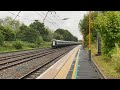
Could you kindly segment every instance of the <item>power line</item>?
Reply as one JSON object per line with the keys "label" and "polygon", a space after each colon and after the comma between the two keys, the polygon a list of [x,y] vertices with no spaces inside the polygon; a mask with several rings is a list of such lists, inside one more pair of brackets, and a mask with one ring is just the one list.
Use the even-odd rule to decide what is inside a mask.
{"label": "power line", "polygon": [[53,16],[54,17],[58,20],[56,21],[59,21],[61,23],[58,18],[55,17],[56,13],[54,10],[55,14],[55,15],[52,14],[52,10],[51,13]]}
{"label": "power line", "polygon": [[[46,22],[50,23],[56,27],[57,26],[57,29],[59,26],[56,24],[56,22],[54,22],[50,17],[48,17],[50,19],[50,21],[46,19],[46,17],[48,13],[46,15],[45,17],[38,13],[39,13],[34,11],[34,12],[43,18],[45,18],[43,20],[45,20],[46,19]],[[29,20],[30,19],[24,18],[19,15],[19,14],[21,11],[19,12],[13,21],[15,20],[17,16],[26,20],[28,20],[28,21],[34,21],[34,20]],[[16,15],[13,13],[12,12],[8,11],[9,13],[11,13],[12,15]],[[58,19],[54,16],[57,19],[58,22]],[[45,15],[44,13],[42,12]],[[52,21],[52,22],[49,22]],[[62,23],[59,21],[59,22]],[[54,24],[55,23],[55,24]]]}
{"label": "power line", "polygon": [[[17,16],[26,20],[30,21],[34,21],[35,20],[30,20],[26,18],[24,18],[19,15],[21,11],[16,15],[13,13],[9,11],[8,12],[16,17],[14,19],[12,22],[16,19]],[[52,22],[50,22],[50,21],[46,19],[45,23],[46,22],[47,22],[51,24],[55,27],[58,28],[58,26],[57,26]],[[35,13],[44,18],[45,17],[40,14],[34,11]]]}
{"label": "power line", "polygon": [[[58,24],[57,25],[55,21],[54,21],[49,17],[47,18],[51,20],[50,21],[46,19],[48,13],[47,12],[46,17],[43,16],[37,12],[34,11],[34,12],[43,18],[45,18],[42,20],[47,20],[44,22],[47,22],[51,24],[57,28],[59,27]],[[26,20],[30,21],[34,21],[35,20],[30,20],[26,18],[24,18],[19,15],[21,11],[19,11],[16,17],[15,17],[13,21],[15,20],[17,16]],[[9,11],[7,11],[13,15],[15,15],[15,14]],[[58,21],[61,23],[58,19],[54,16],[57,20]],[[45,15],[43,12],[41,13]],[[51,21],[53,22],[50,22]]]}
{"label": "power line", "polygon": [[[58,16],[56,11],[54,11],[56,16],[64,23],[62,19],[59,17],[59,14]],[[68,27],[64,25],[66,28],[67,30]]]}
{"label": "power line", "polygon": [[[49,19],[49,20],[53,22],[52,25],[54,23],[55,26],[56,24],[57,28],[59,27],[56,22],[54,22],[51,18],[47,16]],[[41,10],[42,14],[46,15],[42,12]],[[47,18],[46,20],[48,21]]]}
{"label": "power line", "polygon": [[[56,24],[56,22],[53,21],[50,17],[47,16],[50,19],[50,21],[47,19],[45,17],[38,13],[39,13],[34,11],[35,13],[42,17],[45,18],[44,20],[47,20],[43,22],[48,22],[48,23],[51,23],[53,26],[55,26],[57,29],[59,26]],[[48,15],[42,12],[41,10],[42,14],[44,14],[45,16]],[[52,21],[52,22],[49,22]],[[55,24],[54,24],[55,23]]]}
{"label": "power line", "polygon": [[20,10],[12,22],[15,20],[20,13],[21,12]]}
{"label": "power line", "polygon": [[[57,19],[56,16],[52,14],[55,19],[56,18],[56,20],[59,21],[59,22],[62,26],[63,24],[58,18]],[[56,12],[55,13],[56,15]]]}
{"label": "power line", "polygon": [[37,12],[34,11],[35,13],[44,18],[44,17]]}
{"label": "power line", "polygon": [[[31,19],[24,18],[19,15],[17,16],[28,21],[35,21],[33,20],[29,20]],[[9,11],[7,11],[13,15],[15,15],[15,14]]]}
{"label": "power line", "polygon": [[[48,15],[47,17],[59,27],[56,22],[54,22]],[[43,15],[44,13],[44,15],[46,14],[41,11]]]}
{"label": "power line", "polygon": [[52,14],[52,10],[51,13],[53,16],[51,17],[53,17],[58,21],[59,21],[60,24],[62,25],[62,24],[59,20],[59,19],[56,18],[55,15]]}
{"label": "power line", "polygon": [[[39,15],[39,16],[44,18],[42,15],[37,12],[33,11],[38,15]],[[54,26],[56,27],[55,24],[54,24],[46,19],[46,21],[50,23]],[[58,27],[57,26],[57,28],[58,28]]]}
{"label": "power line", "polygon": [[44,21],[46,18],[49,12],[48,10],[47,14],[46,14],[44,19],[43,20],[43,24],[44,22]]}

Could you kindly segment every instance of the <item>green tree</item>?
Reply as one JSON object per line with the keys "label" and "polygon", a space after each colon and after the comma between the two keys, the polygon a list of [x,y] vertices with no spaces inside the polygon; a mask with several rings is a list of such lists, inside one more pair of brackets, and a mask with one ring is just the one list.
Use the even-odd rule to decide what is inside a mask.
{"label": "green tree", "polygon": [[76,36],[73,36],[73,40],[71,41],[76,41],[77,43],[78,40]]}
{"label": "green tree", "polygon": [[2,28],[1,31],[1,32],[4,36],[4,40],[7,41],[13,41],[17,38],[15,38],[15,33],[13,29],[11,27],[7,26],[5,27],[0,27]]}
{"label": "green tree", "polygon": [[17,38],[23,41],[27,41],[32,43],[36,42],[39,38],[40,36],[39,32],[32,28],[30,28],[27,26],[23,24],[24,25],[20,26],[20,29],[17,35]]}
{"label": "green tree", "polygon": [[19,29],[16,33],[17,40],[18,39],[23,40],[23,41],[27,39],[24,38],[26,38],[25,34],[27,30],[28,32],[29,27],[24,24],[22,24]]}
{"label": "green tree", "polygon": [[8,26],[12,29],[14,30],[18,30],[21,24],[19,20],[14,20],[13,22],[13,18],[10,17],[6,17],[3,21],[1,18],[0,23],[3,24],[5,27]]}
{"label": "green tree", "polygon": [[74,36],[67,30],[62,29],[58,29],[53,33],[57,33],[56,36],[57,36],[56,39],[61,39],[67,41],[78,41],[78,39]]}
{"label": "green tree", "polygon": [[29,27],[34,29],[38,31],[39,31],[39,32],[42,37],[44,41],[48,41],[47,40],[46,36],[48,35],[48,31],[45,27],[44,23],[38,22],[40,21],[36,21],[32,23],[29,25]]}
{"label": "green tree", "polygon": [[20,20],[16,20],[12,21],[14,20],[10,17],[6,17],[5,19],[0,19],[0,26],[1,32],[4,36],[5,41],[12,41],[16,39],[16,35],[17,29],[18,31],[21,24],[19,21]]}
{"label": "green tree", "polygon": [[[86,38],[88,36],[89,30],[88,30],[88,14],[85,14],[84,17],[82,20],[80,20],[80,22],[79,22],[79,29],[80,29],[80,31],[83,34],[83,38],[85,42],[84,44],[86,46],[88,45],[88,42],[87,42],[88,41],[87,39],[89,38]],[[95,42],[96,41],[96,37],[97,37],[97,31],[95,30],[95,28],[93,28],[93,25],[91,25],[91,33],[92,35],[91,34],[92,42]],[[99,12],[95,11],[95,12],[91,12],[91,24],[93,23],[93,21],[97,16]],[[87,40],[87,41],[86,40]]]}
{"label": "green tree", "polygon": [[59,40],[63,40],[63,36],[57,33],[54,33],[54,34],[53,38]]}
{"label": "green tree", "polygon": [[0,31],[0,46],[3,45],[4,39],[4,37],[2,33]]}
{"label": "green tree", "polygon": [[54,31],[49,28],[50,27],[44,27],[47,29],[48,33],[48,35],[46,35],[47,41],[51,41],[54,37]]}
{"label": "green tree", "polygon": [[94,21],[93,24],[94,28],[98,31],[101,36],[103,44],[103,53],[108,55],[112,55],[110,53],[115,46],[116,42],[118,45],[120,41],[120,12],[116,11],[107,11],[109,12],[100,13]]}

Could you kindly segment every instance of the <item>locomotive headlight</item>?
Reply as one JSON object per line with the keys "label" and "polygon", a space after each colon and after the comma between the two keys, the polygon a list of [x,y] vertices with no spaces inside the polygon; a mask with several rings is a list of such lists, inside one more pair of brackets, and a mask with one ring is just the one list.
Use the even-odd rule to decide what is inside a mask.
{"label": "locomotive headlight", "polygon": [[53,46],[55,46],[55,41],[53,41]]}

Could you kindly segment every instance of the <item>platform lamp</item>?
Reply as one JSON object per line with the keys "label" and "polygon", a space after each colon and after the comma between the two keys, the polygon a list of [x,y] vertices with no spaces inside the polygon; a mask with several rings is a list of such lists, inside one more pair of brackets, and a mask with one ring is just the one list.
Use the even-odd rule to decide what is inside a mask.
{"label": "platform lamp", "polygon": [[91,25],[90,27],[91,23],[91,18],[90,14],[91,16],[91,11],[89,11],[88,19],[89,31],[89,39],[88,37],[89,40],[88,45],[89,43],[88,47],[89,49],[88,53],[89,51],[89,61],[91,61],[91,29],[90,31]]}

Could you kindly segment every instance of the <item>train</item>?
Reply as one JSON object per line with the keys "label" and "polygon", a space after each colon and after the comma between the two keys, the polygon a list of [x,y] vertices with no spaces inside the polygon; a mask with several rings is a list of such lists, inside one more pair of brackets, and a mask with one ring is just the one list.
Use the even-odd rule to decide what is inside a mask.
{"label": "train", "polygon": [[59,40],[53,39],[51,45],[52,48],[56,48],[68,46],[73,45],[77,45],[82,44],[80,42],[70,41]]}

